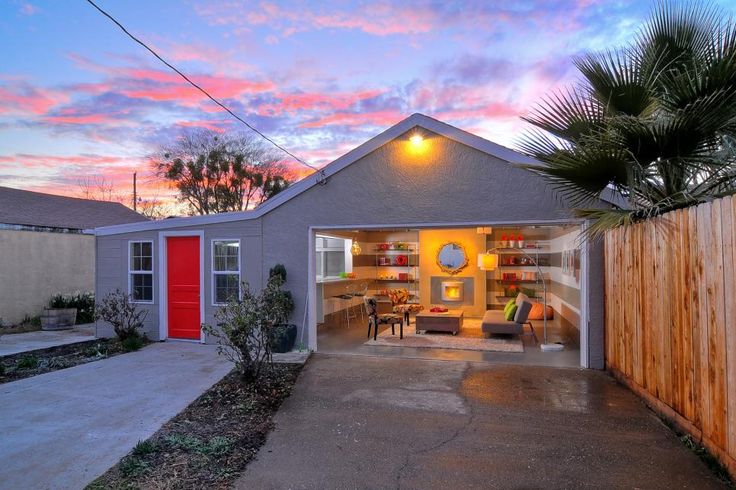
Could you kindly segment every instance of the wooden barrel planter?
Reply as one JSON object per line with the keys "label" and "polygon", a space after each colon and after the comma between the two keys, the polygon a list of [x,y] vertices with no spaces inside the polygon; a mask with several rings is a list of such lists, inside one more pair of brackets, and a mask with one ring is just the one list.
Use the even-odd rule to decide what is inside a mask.
{"label": "wooden barrel planter", "polygon": [[70,329],[75,325],[77,310],[76,308],[68,308],[64,309],[54,308],[45,308],[43,313],[41,316],[41,326],[42,330],[61,330]]}

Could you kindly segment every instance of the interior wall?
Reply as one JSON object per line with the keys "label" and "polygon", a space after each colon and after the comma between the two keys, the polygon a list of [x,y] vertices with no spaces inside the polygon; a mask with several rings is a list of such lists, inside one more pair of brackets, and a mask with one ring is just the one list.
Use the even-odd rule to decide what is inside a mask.
{"label": "interior wall", "polygon": [[[458,277],[466,277],[474,279],[474,296],[472,305],[460,306],[453,306],[453,302],[445,305],[463,309],[466,316],[482,316],[486,309],[486,273],[477,267],[477,255],[485,251],[485,235],[477,233],[476,228],[457,228],[455,229],[436,229],[419,231],[420,269],[420,276],[419,287],[421,303],[425,308],[430,308],[431,277],[436,276],[450,279]],[[436,255],[441,246],[450,241],[458,242],[466,248],[469,265],[458,274],[452,276],[442,271],[436,262]]]}

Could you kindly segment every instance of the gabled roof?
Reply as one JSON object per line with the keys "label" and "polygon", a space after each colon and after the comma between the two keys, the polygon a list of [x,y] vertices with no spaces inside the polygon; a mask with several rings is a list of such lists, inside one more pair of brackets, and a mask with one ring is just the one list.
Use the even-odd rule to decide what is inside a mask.
{"label": "gabled roof", "polygon": [[[251,211],[234,212],[200,216],[174,218],[158,221],[154,221],[99,228],[94,231],[98,235],[106,235],[148,230],[189,226],[204,224],[229,222],[259,218],[284,203],[311,188],[348,166],[364,157],[385,144],[416,127],[420,127],[511,163],[518,164],[534,164],[538,162],[532,158],[440,121],[422,114],[415,113],[325,166],[320,171],[312,174],[297,182]],[[329,184],[325,188],[329,192]]]}
{"label": "gabled roof", "polygon": [[81,230],[127,223],[135,223],[148,221],[145,217],[119,203],[75,198],[16,189],[5,187],[0,187],[0,224]]}

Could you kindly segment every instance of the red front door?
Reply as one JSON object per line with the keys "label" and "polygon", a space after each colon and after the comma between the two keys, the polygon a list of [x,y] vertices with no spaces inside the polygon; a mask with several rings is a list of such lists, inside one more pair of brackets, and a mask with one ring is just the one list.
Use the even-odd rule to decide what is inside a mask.
{"label": "red front door", "polygon": [[200,340],[200,245],[198,236],[188,236],[184,237],[167,237],[167,277],[168,319],[168,337]]}

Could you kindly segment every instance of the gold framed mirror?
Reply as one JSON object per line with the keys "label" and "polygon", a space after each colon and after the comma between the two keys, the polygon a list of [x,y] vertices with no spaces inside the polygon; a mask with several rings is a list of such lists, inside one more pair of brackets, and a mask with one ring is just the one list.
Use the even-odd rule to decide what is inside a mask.
{"label": "gold framed mirror", "polygon": [[436,257],[436,262],[442,271],[448,274],[453,275],[457,274],[463,270],[469,263],[467,252],[464,246],[457,242],[447,242],[438,249]]}

